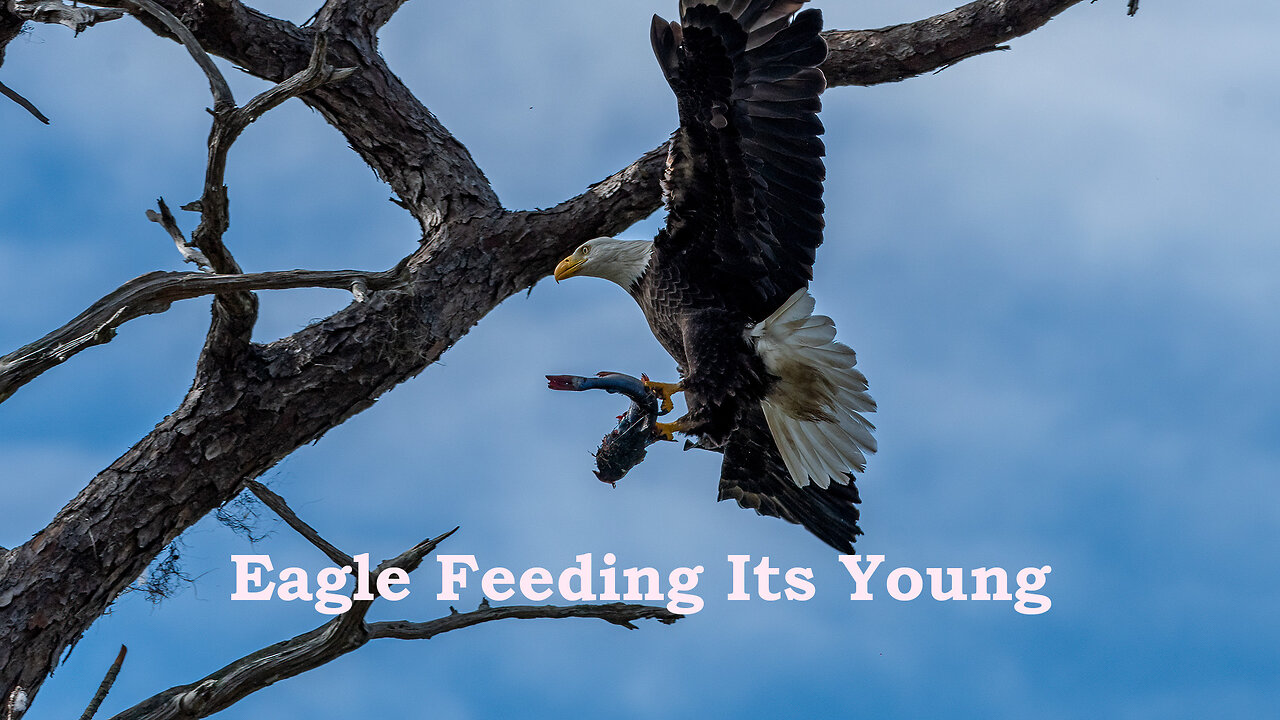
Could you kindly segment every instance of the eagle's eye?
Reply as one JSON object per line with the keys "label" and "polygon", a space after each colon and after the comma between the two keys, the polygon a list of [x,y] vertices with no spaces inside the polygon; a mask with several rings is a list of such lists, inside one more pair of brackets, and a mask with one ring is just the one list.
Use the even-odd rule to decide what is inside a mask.
{"label": "eagle's eye", "polygon": [[590,251],[590,246],[584,245],[579,248],[579,253],[582,257],[586,257]]}

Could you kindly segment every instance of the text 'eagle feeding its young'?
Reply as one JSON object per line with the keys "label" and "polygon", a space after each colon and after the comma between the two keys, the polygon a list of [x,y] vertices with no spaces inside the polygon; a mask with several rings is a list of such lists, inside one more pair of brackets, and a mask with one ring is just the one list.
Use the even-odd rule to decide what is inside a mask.
{"label": "text 'eagle feeding its young'", "polygon": [[688,412],[674,423],[657,423],[657,435],[669,439],[677,432],[698,437],[697,446],[724,453],[718,497],[803,526],[829,545],[849,553],[860,530],[853,472],[865,469],[865,455],[876,450],[871,425],[862,415],[876,409],[851,349],[835,340],[835,327],[829,317],[816,315],[807,287],[823,228],[823,128],[818,116],[825,79],[818,66],[826,57],[819,10],[799,11],[804,0],[681,0],[681,24],[654,18],[651,43],[677,100],[681,127],[672,135],[663,184],[667,223],[652,242],[597,238],[584,243],[554,269],[557,281],[581,274],[609,279],[626,289],[640,305],[655,336],[677,362],[682,380],[678,385],[649,384],[666,401],[672,392],[684,391]]}

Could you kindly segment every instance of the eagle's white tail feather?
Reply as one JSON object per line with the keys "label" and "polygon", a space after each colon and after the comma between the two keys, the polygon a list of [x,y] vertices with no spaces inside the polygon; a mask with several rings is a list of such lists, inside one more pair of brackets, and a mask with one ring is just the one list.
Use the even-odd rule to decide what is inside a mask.
{"label": "eagle's white tail feather", "polygon": [[[789,417],[779,411],[766,400],[762,403],[767,423],[783,458],[784,463],[793,479],[821,475],[826,479],[825,474],[820,472],[816,465],[811,463],[814,453],[801,453],[796,448],[807,447],[811,443],[804,435],[803,424],[788,421]],[[827,483],[818,482],[819,485],[825,487]]]}
{"label": "eagle's white tail feather", "polygon": [[831,343],[835,336],[834,324],[822,324],[811,326],[803,326],[792,334],[791,338],[796,342],[810,348],[817,348]]}
{"label": "eagle's white tail feather", "polygon": [[874,412],[876,405],[867,392],[867,379],[854,366],[857,357],[850,347],[835,341],[835,325],[829,317],[812,314],[816,303],[804,288],[793,294],[777,311],[749,331],[768,370],[780,380],[762,404],[765,418],[785,464],[795,483],[802,488],[812,482],[825,490],[832,482],[846,484],[850,473],[865,469],[866,455],[877,450],[872,425],[861,413]]}

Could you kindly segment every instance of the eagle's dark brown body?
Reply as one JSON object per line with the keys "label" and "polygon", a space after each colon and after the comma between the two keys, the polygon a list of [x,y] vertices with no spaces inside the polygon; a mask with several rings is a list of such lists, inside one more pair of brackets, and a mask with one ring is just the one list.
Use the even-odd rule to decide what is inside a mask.
{"label": "eagle's dark brown body", "polygon": [[738,309],[725,306],[721,298],[689,283],[682,276],[682,267],[662,263],[660,254],[632,290],[655,336],[677,362],[689,412],[684,418],[692,424],[687,431],[700,437],[705,447],[722,448],[739,425],[741,409],[759,404],[766,396],[770,384],[770,376],[745,331],[752,321]]}

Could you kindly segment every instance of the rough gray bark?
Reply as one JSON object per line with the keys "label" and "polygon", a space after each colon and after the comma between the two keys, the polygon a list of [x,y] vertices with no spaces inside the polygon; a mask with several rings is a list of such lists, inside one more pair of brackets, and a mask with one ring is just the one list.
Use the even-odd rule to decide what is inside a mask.
{"label": "rough gray bark", "polygon": [[970,57],[998,49],[1000,44],[1038,29],[1055,16],[1082,0],[1010,0],[1005,2],[972,2],[945,13],[919,21],[873,30],[849,31],[830,31],[825,34],[831,53],[822,67],[830,86],[851,85],[869,85],[898,81],[943,68]]}
{"label": "rough gray bark", "polygon": [[23,19],[19,17],[9,10],[7,6],[0,6],[0,66],[3,65],[5,54],[5,48],[9,42],[20,32],[24,23]]}
{"label": "rough gray bark", "polygon": [[[619,233],[659,207],[658,179],[665,148],[658,148],[578,196],[548,210],[505,210],[468,152],[410,92],[376,53],[376,31],[401,4],[395,0],[330,0],[319,13],[314,26],[299,26],[252,11],[236,0],[158,0],[193,32],[202,48],[276,83],[306,68],[318,27],[327,27],[330,65],[357,69],[346,81],[314,88],[301,98],[322,114],[391,188],[422,228],[421,246],[401,265],[395,286],[368,285],[372,296],[286,338],[266,345],[251,344],[242,321],[217,310],[189,393],[177,409],[95,479],[28,543],[0,554],[0,701],[20,686],[33,697],[62,654],[169,543],[183,531],[294,450],[373,404],[387,390],[424,370],[503,299],[533,285],[584,238]],[[949,65],[1034,29],[1079,0],[981,0],[935,18],[879,30],[828,33],[833,50],[825,68],[831,85],[866,85],[898,80]],[[202,282],[202,293],[284,286],[272,273],[230,279],[210,275],[197,282],[176,274],[145,275],[105,299],[151,287],[145,301],[125,301],[130,313],[154,312]],[[85,311],[93,339],[110,340],[108,305]],[[0,51],[17,30],[13,14],[0,4]],[[138,18],[159,34],[172,37],[161,22],[148,14]],[[103,2],[96,5],[134,8],[130,2]]]}

